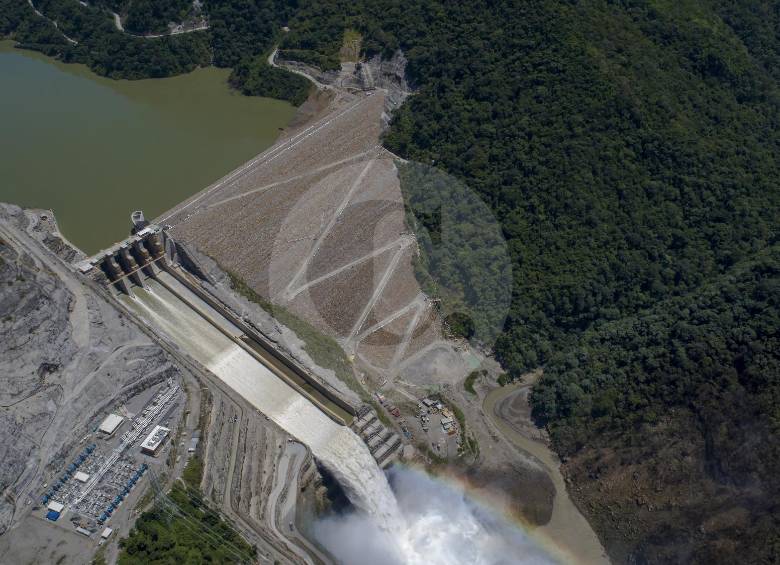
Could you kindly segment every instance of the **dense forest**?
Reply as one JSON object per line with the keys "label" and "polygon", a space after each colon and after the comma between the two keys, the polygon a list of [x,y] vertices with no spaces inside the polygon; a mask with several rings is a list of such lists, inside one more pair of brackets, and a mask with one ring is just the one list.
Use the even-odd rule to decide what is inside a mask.
{"label": "dense forest", "polygon": [[[0,0],[0,33],[63,59],[81,61],[108,76],[165,76],[211,62],[234,69],[232,85],[246,93],[279,96],[299,103],[307,86],[266,66],[266,55],[278,43],[283,56],[328,69],[336,68],[345,31],[361,34],[363,54],[389,56],[401,48],[408,60],[407,76],[416,91],[395,115],[383,143],[400,156],[439,167],[473,190],[494,213],[506,241],[512,272],[512,304],[494,350],[513,379],[541,365],[546,371],[531,399],[540,424],[547,426],[572,478],[583,493],[581,502],[618,562],[779,562],[780,493],[774,471],[780,461],[778,268],[778,227],[780,223],[780,4],[769,0],[578,0],[480,0],[454,3],[434,0],[204,1],[211,30],[144,44],[115,32],[106,10],[77,8],[76,0],[37,0],[36,5],[79,45],[72,45],[21,1]],[[477,260],[449,261],[429,242],[443,300],[474,276],[458,267],[478,265]],[[476,313],[473,320],[458,318],[452,323],[468,336],[485,323]],[[591,490],[606,477],[626,489]],[[426,202],[406,184],[407,204]],[[625,526],[637,518],[643,527]]]}
{"label": "dense forest", "polygon": [[[536,416],[549,428],[560,455],[571,458],[570,472],[592,487],[595,479],[613,485],[609,492],[594,495],[597,521],[617,512],[614,522],[603,523],[603,532],[615,531],[639,514],[643,525],[642,540],[634,553],[648,561],[673,562],[688,554],[687,562],[706,563],[770,562],[780,555],[780,362],[780,244],[776,244],[737,265],[690,294],[662,301],[644,312],[588,330],[573,349],[553,355],[545,367],[545,377],[532,393]],[[685,518],[672,510],[682,504]],[[664,488],[652,491],[660,481]],[[641,509],[634,501],[644,499]]]}

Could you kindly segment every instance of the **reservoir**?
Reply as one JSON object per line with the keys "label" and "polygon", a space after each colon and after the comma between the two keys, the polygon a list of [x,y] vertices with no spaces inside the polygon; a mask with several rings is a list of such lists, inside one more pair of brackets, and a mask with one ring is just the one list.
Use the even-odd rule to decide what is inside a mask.
{"label": "reservoir", "polygon": [[130,212],[141,208],[150,219],[202,189],[271,145],[296,111],[289,103],[265,98],[245,97],[227,87],[227,69],[205,68],[178,77],[132,81],[117,81],[97,76],[82,65],[63,64],[34,52],[16,49],[9,40],[0,43],[0,200],[28,207],[52,208],[64,235],[89,255],[128,235]]}

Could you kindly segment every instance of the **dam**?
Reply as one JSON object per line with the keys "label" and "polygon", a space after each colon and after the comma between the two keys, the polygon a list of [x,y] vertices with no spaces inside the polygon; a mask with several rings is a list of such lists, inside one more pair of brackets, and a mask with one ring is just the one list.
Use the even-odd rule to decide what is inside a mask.
{"label": "dam", "polygon": [[355,431],[357,423],[373,419],[367,407],[356,408],[335,396],[314,380],[307,378],[307,372],[277,352],[272,352],[263,338],[209,294],[180,264],[189,263],[192,270],[199,271],[185,251],[172,240],[160,226],[147,223],[139,211],[133,214],[134,232],[129,238],[79,263],[78,268],[81,273],[104,286],[124,308],[147,327],[192,359],[241,396],[260,412],[309,448],[314,456],[332,473],[354,505],[371,515],[382,528],[389,531],[400,529],[401,519],[394,496],[379,464],[389,462],[402,443],[395,433],[387,430],[382,449],[375,449],[373,434],[371,449]]}
{"label": "dam", "polygon": [[390,471],[395,493],[381,468],[395,457],[402,442],[393,431],[384,428],[375,411],[366,405],[353,407],[306,373],[306,369],[269,346],[244,316],[236,316],[209,288],[209,277],[192,252],[172,239],[164,227],[146,223],[139,212],[133,215],[134,230],[132,236],[77,264],[78,272],[100,285],[109,298],[165,344],[225,386],[303,445],[340,485],[349,500],[361,513],[325,518],[314,535],[333,556],[349,563],[378,562],[409,565],[450,565],[460,563],[483,565],[504,562],[509,554],[516,558],[514,562],[547,564],[555,562],[523,532],[468,501],[461,491],[446,490],[445,486],[398,465]]}

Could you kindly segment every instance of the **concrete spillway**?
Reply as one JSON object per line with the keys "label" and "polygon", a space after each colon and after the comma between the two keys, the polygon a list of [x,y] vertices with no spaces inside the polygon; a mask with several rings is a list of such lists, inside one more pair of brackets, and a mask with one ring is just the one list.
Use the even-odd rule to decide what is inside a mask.
{"label": "concrete spillway", "polygon": [[312,452],[336,477],[353,503],[372,515],[384,529],[397,531],[401,526],[401,519],[395,498],[384,475],[372,457],[366,445],[348,427],[337,424],[310,401],[282,380],[240,346],[226,336],[223,331],[239,335],[241,331],[205,304],[198,305],[201,311],[209,310],[208,320],[154,279],[147,279],[145,288],[133,288],[133,296],[123,295],[119,298],[127,307],[164,334],[184,352],[204,366],[232,389],[285,430],[310,448]]}

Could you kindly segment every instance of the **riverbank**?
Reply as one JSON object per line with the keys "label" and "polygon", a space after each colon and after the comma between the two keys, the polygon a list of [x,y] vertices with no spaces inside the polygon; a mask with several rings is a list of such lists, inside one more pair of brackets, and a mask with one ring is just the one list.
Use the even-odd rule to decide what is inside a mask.
{"label": "riverbank", "polygon": [[518,449],[531,455],[543,464],[556,489],[551,518],[545,525],[538,527],[536,531],[567,553],[575,563],[591,565],[602,565],[610,562],[602,545],[592,528],[569,496],[564,478],[560,471],[560,461],[540,436],[540,431],[530,422],[530,408],[527,401],[527,395],[541,373],[532,373],[527,380],[491,390],[483,399],[482,406],[485,415],[503,437]]}

